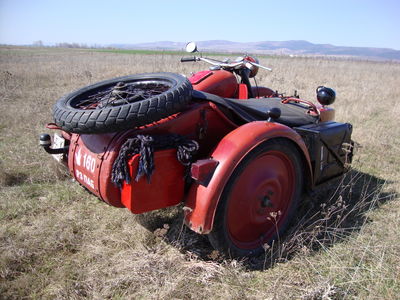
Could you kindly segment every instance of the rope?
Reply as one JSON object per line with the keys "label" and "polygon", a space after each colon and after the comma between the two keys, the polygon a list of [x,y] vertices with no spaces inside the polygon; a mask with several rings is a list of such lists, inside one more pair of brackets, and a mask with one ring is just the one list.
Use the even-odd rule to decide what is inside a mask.
{"label": "rope", "polygon": [[137,173],[135,179],[136,183],[144,175],[146,175],[148,183],[150,183],[152,174],[154,170],[154,151],[160,150],[177,148],[177,158],[179,162],[188,168],[193,160],[193,157],[199,149],[199,145],[196,141],[188,139],[180,135],[174,134],[168,134],[166,135],[155,136],[145,135],[138,135],[135,137],[127,140],[122,146],[118,156],[114,162],[112,169],[112,176],[110,180],[120,188],[122,187],[122,182],[125,181],[129,184],[131,182],[131,178],[127,164],[130,158],[137,154],[140,154]]}

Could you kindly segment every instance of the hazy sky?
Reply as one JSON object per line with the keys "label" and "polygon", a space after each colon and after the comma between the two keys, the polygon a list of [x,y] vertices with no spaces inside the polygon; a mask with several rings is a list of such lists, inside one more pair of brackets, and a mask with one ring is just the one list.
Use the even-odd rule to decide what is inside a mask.
{"label": "hazy sky", "polygon": [[336,45],[382,47],[400,49],[400,0],[332,0],[328,1],[306,0],[291,1],[283,0],[211,1],[207,0],[147,0],[138,1],[112,0],[108,1],[94,0],[0,0],[0,44],[29,44],[40,39],[46,44],[69,42],[92,44],[133,43],[160,41],[172,41],[183,42],[192,40],[197,41],[218,39],[242,42],[265,41],[306,40],[315,43],[328,43]]}

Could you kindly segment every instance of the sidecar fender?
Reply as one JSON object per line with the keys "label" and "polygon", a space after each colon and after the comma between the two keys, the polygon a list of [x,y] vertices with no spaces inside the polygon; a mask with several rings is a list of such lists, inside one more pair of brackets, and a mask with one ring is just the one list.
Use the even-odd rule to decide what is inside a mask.
{"label": "sidecar fender", "polygon": [[[263,121],[256,121],[244,125],[232,131],[221,140],[210,156],[216,167],[210,171],[210,177],[207,181],[207,184],[197,182],[193,183],[186,197],[184,209],[186,225],[197,233],[206,234],[212,230],[215,212],[220,198],[225,186],[234,170],[244,157],[252,150],[265,141],[276,138],[285,138],[293,142],[293,147],[297,147],[303,157],[305,177],[311,179],[305,181],[312,182],[312,172],[309,154],[303,139],[292,129],[282,124]],[[210,164],[206,164],[207,172],[210,168]]]}

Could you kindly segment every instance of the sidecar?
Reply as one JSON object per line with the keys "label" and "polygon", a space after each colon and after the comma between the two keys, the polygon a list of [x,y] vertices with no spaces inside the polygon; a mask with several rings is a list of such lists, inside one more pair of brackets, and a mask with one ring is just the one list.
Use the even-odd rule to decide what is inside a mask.
{"label": "sidecar", "polygon": [[[126,110],[124,105],[107,106],[100,104],[103,109],[85,109],[79,108],[75,112],[63,110],[62,104],[89,98],[100,93],[99,87],[106,87],[114,96],[121,92],[116,83],[128,81],[125,77],[99,84],[70,94],[56,104],[55,111],[56,124],[48,124],[48,128],[59,132],[52,143],[49,135],[43,134],[40,138],[41,145],[69,169],[71,176],[82,186],[108,204],[129,209],[134,215],[182,204],[185,224],[192,230],[200,234],[207,234],[212,244],[216,249],[233,256],[255,255],[263,251],[264,245],[270,243],[286,230],[304,194],[348,171],[353,155],[352,124],[334,122],[334,110],[327,105],[318,105],[293,97],[285,97],[265,88],[257,88],[253,91],[256,96],[249,99],[246,86],[240,85],[228,93],[227,89],[203,91],[198,85],[213,76],[224,76],[222,69],[194,76],[189,80],[177,74],[162,73],[163,81],[148,77],[144,85],[159,89],[155,82],[161,82],[168,87],[161,90],[147,102],[136,101]],[[171,93],[168,81],[181,81]],[[220,84],[215,88],[222,89]],[[236,98],[226,98],[230,95]]]}

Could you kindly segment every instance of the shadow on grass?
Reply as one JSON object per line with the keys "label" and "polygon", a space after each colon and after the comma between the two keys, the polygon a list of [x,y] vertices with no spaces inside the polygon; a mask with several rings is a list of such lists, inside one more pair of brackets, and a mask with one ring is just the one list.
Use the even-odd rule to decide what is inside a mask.
{"label": "shadow on grass", "polygon": [[[285,235],[266,248],[265,253],[257,257],[241,259],[244,266],[250,270],[262,270],[271,267],[278,262],[284,262],[290,260],[294,255],[303,253],[307,254],[327,248],[346,239],[351,234],[360,230],[364,224],[368,222],[368,213],[382,204],[398,196],[397,194],[384,191],[386,185],[392,183],[371,175],[354,170],[345,175],[342,179],[336,180],[325,186],[318,189],[310,196],[306,196],[293,223]],[[196,234],[183,225],[183,218],[179,208],[175,208],[166,213],[153,213],[137,216],[138,222],[151,231],[158,237],[178,248],[182,252],[203,260],[222,261],[228,259],[214,250],[208,241],[207,236]]]}
{"label": "shadow on grass", "polygon": [[0,171],[0,186],[5,186],[3,187],[10,186],[15,186],[20,185],[26,182],[28,178],[28,175],[24,173],[18,172],[11,174],[13,173],[3,172],[5,171]]}

